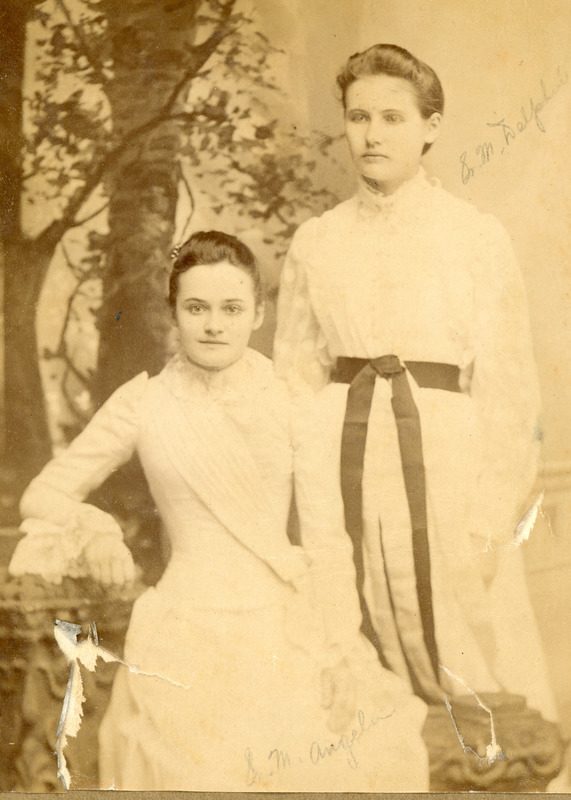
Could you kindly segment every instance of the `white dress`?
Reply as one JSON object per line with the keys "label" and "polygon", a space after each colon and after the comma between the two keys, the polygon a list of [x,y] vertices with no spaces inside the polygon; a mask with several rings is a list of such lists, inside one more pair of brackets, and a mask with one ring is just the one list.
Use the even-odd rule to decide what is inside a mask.
{"label": "white dress", "polygon": [[[376,378],[368,427],[362,484],[364,585],[363,594],[386,663],[431,702],[440,702],[444,691],[449,694],[506,690],[527,696],[529,703],[552,719],[555,713],[537,628],[528,597],[520,552],[511,544],[519,514],[536,476],[541,434],[538,420],[539,402],[524,288],[508,236],[495,218],[450,195],[421,171],[389,197],[376,193],[363,182],[356,196],[302,225],[294,237],[282,274],[274,355],[276,371],[299,398],[314,391],[315,447],[326,455],[320,467],[322,492],[339,495],[339,461],[348,384],[329,382],[337,357],[375,358],[392,353],[402,361],[439,362],[459,367],[461,392],[419,387],[409,372],[408,379],[421,421],[424,457],[434,619],[439,665],[436,678],[422,636],[419,600],[415,589],[410,520],[389,381]],[[499,569],[488,591],[479,573],[478,553],[490,545],[499,551]]]}
{"label": "white dress", "polygon": [[[128,790],[425,790],[428,783],[427,757],[420,733],[427,710],[398,677],[380,668],[374,650],[358,631],[360,620],[353,580],[353,567],[343,528],[332,529],[315,521],[321,504],[315,485],[305,486],[313,465],[303,463],[305,446],[298,445],[300,464],[299,493],[307,498],[301,525],[308,525],[305,550],[290,544],[285,531],[291,493],[293,456],[287,390],[274,377],[270,361],[249,349],[241,361],[221,373],[205,373],[177,355],[156,378],[142,374],[118,389],[68,449],[49,464],[30,486],[24,498],[24,513],[66,527],[57,554],[90,517],[83,499],[136,450],[171,543],[172,556],[157,586],[146,589],[134,605],[123,657],[147,676],[118,667],[111,701],[100,731],[100,786]],[[321,674],[344,657],[357,680],[356,713],[347,731],[334,733],[327,728],[328,712],[321,706]],[[16,556],[15,569],[23,570],[29,541]]]}

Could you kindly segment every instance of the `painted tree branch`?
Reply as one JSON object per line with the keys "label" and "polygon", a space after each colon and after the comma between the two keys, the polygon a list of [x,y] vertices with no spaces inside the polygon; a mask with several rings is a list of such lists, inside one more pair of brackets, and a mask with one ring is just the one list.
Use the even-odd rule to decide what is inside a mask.
{"label": "painted tree branch", "polygon": [[105,175],[136,140],[145,136],[164,123],[173,120],[193,122],[197,116],[191,112],[172,113],[184,89],[220,44],[233,30],[230,20],[236,0],[230,0],[225,4],[220,17],[220,26],[202,43],[191,50],[191,64],[176,84],[159,112],[144,123],[128,131],[119,143],[91,165],[83,184],[72,194],[62,215],[51,223],[37,237],[47,246],[56,245],[68,228],[77,226],[76,216]]}
{"label": "painted tree branch", "polygon": [[82,52],[89,64],[92,70],[94,75],[103,87],[108,83],[108,78],[105,74],[103,67],[99,60],[93,52],[84,35],[80,25],[76,24],[73,19],[65,0],[55,0],[56,6],[60,9],[73,33],[81,47]]}
{"label": "painted tree branch", "polygon": [[186,240],[187,231],[189,230],[191,221],[196,207],[196,202],[192,188],[183,168],[179,160],[178,167],[178,175],[184,186],[189,200],[190,209],[183,227],[180,239],[181,243]]}
{"label": "painted tree branch", "polygon": [[97,208],[97,209],[86,216],[79,220],[76,219],[69,227],[71,228],[75,227],[79,227],[94,219],[107,209],[109,205],[108,200],[106,202]]}
{"label": "painted tree branch", "polygon": [[69,269],[77,279],[77,283],[70,295],[67,302],[59,340],[54,350],[44,349],[43,358],[47,360],[58,359],[64,364],[64,370],[61,380],[61,390],[69,411],[79,423],[84,424],[90,416],[86,413],[80,413],[68,386],[68,379],[71,374],[81,386],[85,387],[89,386],[90,376],[85,374],[78,368],[69,352],[66,336],[70,322],[74,313],[74,305],[77,298],[82,294],[84,285],[89,280],[94,277],[93,270],[88,270],[84,272],[74,264],[64,243],[61,241],[61,251]]}

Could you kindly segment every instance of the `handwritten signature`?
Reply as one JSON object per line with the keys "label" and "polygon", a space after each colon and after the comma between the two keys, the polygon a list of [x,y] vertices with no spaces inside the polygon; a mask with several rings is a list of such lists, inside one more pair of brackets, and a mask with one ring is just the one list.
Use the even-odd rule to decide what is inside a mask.
{"label": "handwritten signature", "polygon": [[379,714],[367,719],[365,712],[360,709],[357,713],[357,726],[348,734],[343,734],[334,742],[324,743],[316,740],[312,741],[305,755],[292,755],[287,751],[276,748],[270,750],[267,756],[269,768],[266,772],[262,772],[254,765],[254,754],[250,748],[246,749],[245,754],[247,773],[246,779],[248,787],[257,784],[280,771],[290,768],[296,764],[307,764],[316,765],[340,752],[344,752],[349,765],[353,770],[358,768],[359,762],[353,748],[362,737],[374,727],[394,713],[394,708],[387,713]]}
{"label": "handwritten signature", "polygon": [[499,119],[485,124],[494,131],[495,139],[483,141],[476,146],[471,153],[466,150],[459,156],[462,183],[466,184],[473,178],[478,170],[490,163],[499,156],[503,155],[516,139],[533,125],[542,133],[546,133],[546,127],[541,115],[545,107],[569,80],[569,73],[558,66],[554,82],[549,89],[544,77],[540,81],[540,98],[536,99],[532,96],[521,105],[519,118],[514,121],[507,121],[505,116]]}

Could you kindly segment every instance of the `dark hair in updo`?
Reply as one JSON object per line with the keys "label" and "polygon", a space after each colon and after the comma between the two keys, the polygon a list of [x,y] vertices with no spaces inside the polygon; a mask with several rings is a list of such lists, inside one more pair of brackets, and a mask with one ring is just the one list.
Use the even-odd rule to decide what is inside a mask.
{"label": "dark hair in updo", "polygon": [[250,249],[237,238],[219,231],[201,231],[195,233],[183,244],[173,250],[174,261],[169,279],[168,303],[173,311],[175,310],[178,291],[179,276],[193,267],[201,265],[211,265],[226,261],[247,273],[252,281],[257,305],[262,302],[264,295],[261,275],[254,256]]}
{"label": "dark hair in updo", "polygon": [[[415,57],[404,48],[391,44],[376,44],[364,51],[351,56],[337,77],[337,83],[341,91],[342,104],[346,109],[346,97],[348,89],[358,78],[382,74],[403,79],[409,82],[414,88],[419,110],[423,118],[428,119],[435,112],[442,114],[444,110],[444,92],[438,76],[432,68]],[[426,143],[423,152],[429,149],[431,145]]]}

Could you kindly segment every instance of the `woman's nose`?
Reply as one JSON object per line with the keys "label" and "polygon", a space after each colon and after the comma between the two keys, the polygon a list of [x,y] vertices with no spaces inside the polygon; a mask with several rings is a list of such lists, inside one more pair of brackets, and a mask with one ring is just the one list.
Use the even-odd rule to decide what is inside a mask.
{"label": "woman's nose", "polygon": [[220,334],[223,330],[223,320],[220,314],[215,312],[211,312],[205,319],[205,332],[212,334]]}
{"label": "woman's nose", "polygon": [[372,118],[367,126],[366,133],[366,141],[368,146],[377,145],[383,140],[384,132],[384,127],[381,120]]}

